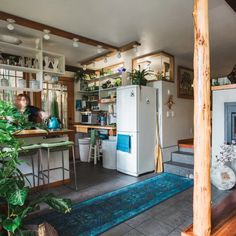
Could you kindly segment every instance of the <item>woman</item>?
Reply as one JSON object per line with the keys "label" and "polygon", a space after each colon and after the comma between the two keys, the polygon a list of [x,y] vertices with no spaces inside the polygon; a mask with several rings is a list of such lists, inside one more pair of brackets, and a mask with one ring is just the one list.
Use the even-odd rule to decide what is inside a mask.
{"label": "woman", "polygon": [[16,96],[16,107],[19,113],[20,112],[22,114],[28,114],[28,121],[36,123],[40,123],[42,122],[50,116],[45,112],[38,108],[30,105],[30,99],[28,95],[24,94],[20,94]]}

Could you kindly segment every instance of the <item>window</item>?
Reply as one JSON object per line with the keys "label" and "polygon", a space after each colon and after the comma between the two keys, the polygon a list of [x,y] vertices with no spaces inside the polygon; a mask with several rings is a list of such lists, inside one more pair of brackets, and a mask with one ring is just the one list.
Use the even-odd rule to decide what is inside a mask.
{"label": "window", "polygon": [[[19,80],[22,80],[24,76],[23,73],[24,72],[18,71],[8,70],[4,69],[0,69],[0,86],[4,86],[17,87]],[[22,92],[18,91],[13,91],[0,89],[0,98],[1,100],[5,100],[13,102],[14,100],[15,95]]]}

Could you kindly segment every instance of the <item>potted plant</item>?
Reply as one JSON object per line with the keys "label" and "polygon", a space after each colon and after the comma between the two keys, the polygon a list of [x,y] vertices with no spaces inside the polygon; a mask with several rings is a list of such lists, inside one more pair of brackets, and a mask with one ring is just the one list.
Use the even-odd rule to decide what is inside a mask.
{"label": "potted plant", "polygon": [[71,201],[68,199],[59,198],[51,194],[39,196],[35,199],[29,199],[29,187],[26,187],[25,181],[26,180],[22,173],[17,167],[22,161],[18,158],[19,150],[21,149],[22,143],[15,137],[15,133],[18,132],[28,126],[26,117],[19,114],[16,110],[13,104],[4,101],[0,101],[0,174],[0,235],[4,235],[4,231],[9,235],[30,235],[34,235],[33,233],[26,229],[24,221],[29,214],[39,208],[40,203],[44,202],[57,211],[65,213],[70,211],[71,207]]}
{"label": "potted plant", "polygon": [[147,82],[146,78],[144,77],[151,75],[152,75],[152,71],[150,71],[150,70],[146,68],[146,69],[141,70],[140,66],[139,64],[139,68],[137,71],[136,69],[131,72],[130,75],[131,80],[133,85],[138,85],[142,86],[140,85],[146,86]]}
{"label": "potted plant", "polygon": [[95,73],[86,73],[86,72],[82,70],[77,70],[79,71],[75,72],[75,80],[76,84],[78,82],[80,82],[80,90],[85,91],[87,90],[88,86],[88,80],[92,80],[93,79],[96,77]]}
{"label": "potted plant", "polygon": [[81,70],[77,70],[79,71],[75,72],[75,80],[76,84],[78,82],[80,82],[80,90],[87,90],[85,89],[89,86],[88,85],[87,81],[86,81],[88,77],[87,73],[84,72],[86,71]]}

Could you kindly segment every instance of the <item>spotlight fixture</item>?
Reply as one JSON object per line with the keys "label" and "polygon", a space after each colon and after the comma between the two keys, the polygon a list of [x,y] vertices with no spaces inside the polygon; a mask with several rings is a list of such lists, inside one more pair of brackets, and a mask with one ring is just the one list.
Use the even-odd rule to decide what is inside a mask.
{"label": "spotlight fixture", "polygon": [[87,65],[83,65],[83,70],[86,71],[87,67]]}
{"label": "spotlight fixture", "polygon": [[73,45],[72,43],[73,47],[78,47],[79,46],[78,41],[79,43],[79,39],[77,38],[73,38]]}
{"label": "spotlight fixture", "polygon": [[100,45],[97,45],[97,53],[102,53],[103,49],[104,48]]}
{"label": "spotlight fixture", "polygon": [[134,44],[136,45],[133,45],[133,50],[136,54],[138,50],[138,45]]}
{"label": "spotlight fixture", "polygon": [[43,38],[46,40],[49,40],[50,39],[50,35],[48,34],[50,34],[50,30],[45,29],[43,30],[44,34]]}
{"label": "spotlight fixture", "polygon": [[104,63],[107,63],[108,61],[107,57],[104,58]]}
{"label": "spotlight fixture", "polygon": [[119,60],[122,56],[120,50],[117,55],[117,57]]}
{"label": "spotlight fixture", "polygon": [[11,31],[14,30],[15,27],[14,26],[15,20],[9,18],[8,20],[7,18],[8,26],[7,24],[7,29]]}

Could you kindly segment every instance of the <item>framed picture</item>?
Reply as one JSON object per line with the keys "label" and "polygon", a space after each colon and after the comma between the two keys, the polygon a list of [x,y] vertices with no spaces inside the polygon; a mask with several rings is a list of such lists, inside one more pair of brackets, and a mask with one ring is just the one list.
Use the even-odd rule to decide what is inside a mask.
{"label": "framed picture", "polygon": [[193,70],[185,67],[179,66],[178,67],[178,78],[177,93],[179,98],[192,99],[193,99],[194,94],[193,87],[193,81],[194,75]]}

